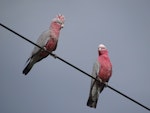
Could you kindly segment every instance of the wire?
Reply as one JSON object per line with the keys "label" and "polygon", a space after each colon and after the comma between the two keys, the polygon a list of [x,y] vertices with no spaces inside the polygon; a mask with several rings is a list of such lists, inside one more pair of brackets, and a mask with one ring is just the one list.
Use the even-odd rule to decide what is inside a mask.
{"label": "wire", "polygon": [[[87,73],[74,65],[68,62],[55,54],[52,53],[46,50],[35,43],[23,36],[11,29],[0,23],[1,26],[13,33],[17,35],[28,42],[36,46],[45,51],[49,54],[55,58],[56,58],[67,64],[72,67],[84,74],[97,81],[99,82],[101,81]],[[135,103],[148,110],[149,112],[150,110],[150,108],[149,108],[137,101],[133,99],[119,91],[107,84],[108,83],[103,82],[104,85],[117,93],[121,95]]]}

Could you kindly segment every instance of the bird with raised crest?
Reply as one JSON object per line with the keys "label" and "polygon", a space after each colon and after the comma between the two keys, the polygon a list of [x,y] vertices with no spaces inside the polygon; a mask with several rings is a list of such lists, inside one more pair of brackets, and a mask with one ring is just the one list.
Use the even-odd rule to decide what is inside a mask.
{"label": "bird with raised crest", "polygon": [[[47,51],[48,51],[52,53],[52,52],[56,50],[58,42],[60,31],[64,26],[65,17],[61,14],[60,14],[56,16],[52,21],[48,30],[44,31],[40,36],[37,41],[36,44],[43,48],[43,50],[42,49],[36,46],[34,48],[32,52],[30,57],[28,59],[26,64],[27,64],[22,73],[26,75],[27,75],[32,68],[34,64],[40,61],[44,58],[48,56],[49,54],[50,53],[46,52]],[[44,50],[47,50],[46,51],[45,51]]]}

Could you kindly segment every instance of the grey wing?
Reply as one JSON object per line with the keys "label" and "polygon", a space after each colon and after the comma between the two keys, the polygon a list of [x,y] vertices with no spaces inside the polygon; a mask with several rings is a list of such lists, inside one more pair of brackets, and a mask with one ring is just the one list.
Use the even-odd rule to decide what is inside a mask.
{"label": "grey wing", "polygon": [[[98,61],[96,61],[93,66],[92,75],[95,79],[97,77],[99,73],[100,65]],[[93,85],[93,83],[96,81],[93,79],[91,79],[91,89]]]}
{"label": "grey wing", "polygon": [[[88,104],[86,105],[91,107],[96,108],[99,95],[101,87],[100,89],[100,87],[98,83],[99,82],[97,82],[93,79],[91,79],[91,84],[89,96],[87,103]],[[96,61],[93,66],[92,75],[95,79],[97,77],[99,73],[99,69],[100,65],[98,61]]]}
{"label": "grey wing", "polygon": [[99,73],[100,65],[98,61],[96,61],[93,66],[92,75],[92,76],[96,78],[96,75],[97,77]]}
{"label": "grey wing", "polygon": [[[39,37],[36,43],[38,45],[41,47],[44,47],[50,38],[50,31],[48,30],[46,31],[44,31]],[[32,56],[37,53],[40,49],[39,47],[35,46],[31,54],[31,56]]]}

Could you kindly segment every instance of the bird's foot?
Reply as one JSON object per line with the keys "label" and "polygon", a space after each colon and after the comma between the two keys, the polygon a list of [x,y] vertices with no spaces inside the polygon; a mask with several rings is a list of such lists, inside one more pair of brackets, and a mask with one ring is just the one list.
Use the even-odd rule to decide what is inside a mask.
{"label": "bird's foot", "polygon": [[100,83],[102,83],[103,82],[101,78],[97,77]]}
{"label": "bird's foot", "polygon": [[108,86],[108,82],[104,82],[106,88]]}
{"label": "bird's foot", "polygon": [[105,85],[106,88],[108,86],[108,82],[106,82],[102,81],[102,79],[98,77],[99,82]]}
{"label": "bird's foot", "polygon": [[47,51],[46,47],[43,47],[43,50],[46,51]]}

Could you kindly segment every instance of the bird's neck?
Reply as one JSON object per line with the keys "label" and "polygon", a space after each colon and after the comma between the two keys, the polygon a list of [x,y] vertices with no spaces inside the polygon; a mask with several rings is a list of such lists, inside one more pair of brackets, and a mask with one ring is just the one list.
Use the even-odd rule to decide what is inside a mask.
{"label": "bird's neck", "polygon": [[58,38],[59,36],[60,31],[61,29],[61,25],[56,23],[52,23],[50,27],[50,32],[52,36],[53,34],[53,37]]}
{"label": "bird's neck", "polygon": [[103,55],[99,55],[98,60],[100,61],[104,61],[109,59],[108,54],[101,54]]}
{"label": "bird's neck", "polygon": [[99,55],[98,59],[101,64],[102,65],[106,66],[106,67],[110,65],[111,65],[110,58],[109,60],[108,52],[104,53],[100,55]]}
{"label": "bird's neck", "polygon": [[101,55],[108,55],[108,51],[106,50],[102,50],[104,51],[98,51],[98,54]]}

